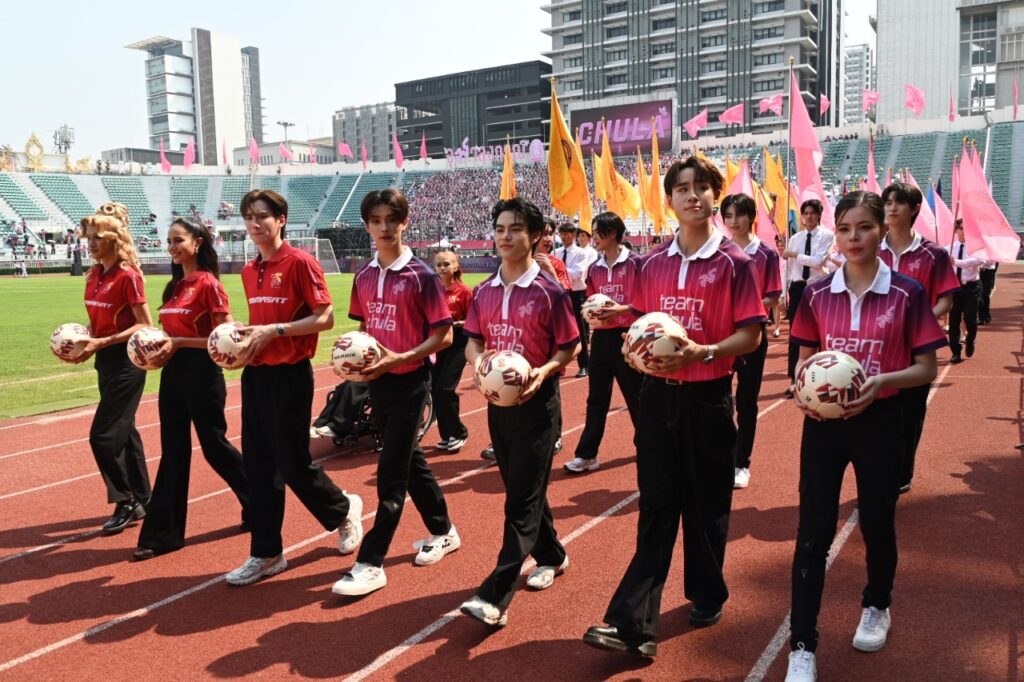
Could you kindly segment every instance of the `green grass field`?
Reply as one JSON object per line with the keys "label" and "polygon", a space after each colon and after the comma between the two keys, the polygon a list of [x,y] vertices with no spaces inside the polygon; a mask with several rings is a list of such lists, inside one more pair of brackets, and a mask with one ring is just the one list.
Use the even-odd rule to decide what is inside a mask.
{"label": "green grass field", "polygon": [[[84,278],[65,276],[38,276],[25,279],[6,277],[0,279],[0,317],[5,327],[0,335],[0,353],[9,362],[0,366],[0,419],[29,415],[92,404],[99,400],[92,361],[77,365],[62,363],[51,354],[48,343],[49,336],[58,325],[67,322],[88,322],[83,303]],[[358,326],[347,314],[353,275],[338,275],[327,278],[335,306],[335,328],[321,335],[315,363],[327,363],[330,349],[337,336]],[[234,318],[244,322],[247,318],[240,276],[224,276],[224,285],[232,303]],[[169,276],[147,276],[146,281],[147,296],[155,319],[161,293]],[[146,393],[158,391],[160,371],[148,373]],[[466,283],[471,286],[484,279],[485,275],[466,274]],[[225,372],[229,380],[240,375],[240,370]]]}

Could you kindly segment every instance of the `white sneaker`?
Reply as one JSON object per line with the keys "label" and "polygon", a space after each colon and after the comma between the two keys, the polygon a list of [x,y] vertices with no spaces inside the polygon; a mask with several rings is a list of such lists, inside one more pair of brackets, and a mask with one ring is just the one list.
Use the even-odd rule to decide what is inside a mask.
{"label": "white sneaker", "polygon": [[316,431],[319,436],[327,438],[334,438],[336,435],[331,426],[317,427]]}
{"label": "white sneaker", "polygon": [[792,651],[789,655],[789,661],[787,673],[786,682],[816,682],[816,661],[815,654],[804,649],[801,643],[799,649]]}
{"label": "white sneaker", "polygon": [[225,575],[226,583],[237,586],[248,585],[264,578],[278,574],[287,568],[287,562],[282,554],[272,558],[260,558],[251,556],[238,568]]}
{"label": "white sneaker", "polygon": [[538,566],[530,575],[527,579],[526,583],[528,587],[534,590],[543,590],[549,588],[553,583],[555,578],[563,573],[569,567],[569,560],[567,554],[560,566]]}
{"label": "white sneaker", "polygon": [[734,485],[734,489],[743,489],[748,487],[751,477],[749,468],[735,468]]}
{"label": "white sneaker", "polygon": [[309,430],[309,437],[312,439],[317,439],[321,437],[317,429],[317,427],[311,426]]}
{"label": "white sneaker", "polygon": [[475,596],[460,606],[460,610],[463,614],[471,616],[484,623],[493,626],[504,627],[508,623],[507,612],[502,612],[497,606],[485,601],[478,596]]}
{"label": "white sneaker", "polygon": [[332,593],[347,596],[359,596],[371,593],[384,587],[387,582],[383,568],[360,562],[356,562],[350,571],[344,574],[332,587]]}
{"label": "white sneaker", "polygon": [[359,495],[344,493],[349,500],[350,508],[347,517],[338,528],[339,540],[339,550],[342,555],[349,555],[355,551],[363,537],[363,529],[361,517],[363,509],[363,503]]}
{"label": "white sneaker", "polygon": [[454,437],[449,438],[445,448],[448,452],[455,453],[459,452],[466,443],[467,439],[463,438],[459,438],[452,436]]}
{"label": "white sneaker", "polygon": [[446,555],[459,549],[462,541],[453,525],[446,535],[432,535],[422,542],[414,561],[415,565],[425,566],[437,563]]}
{"label": "white sneaker", "polygon": [[888,632],[891,626],[891,617],[889,609],[881,610],[874,607],[868,607],[863,609],[862,617],[858,626],[852,643],[854,648],[866,652],[874,652],[879,650],[885,645]]}
{"label": "white sneaker", "polygon": [[585,458],[575,457],[575,458],[567,462],[563,465],[564,469],[570,472],[577,473],[583,473],[589,471],[593,471],[598,469],[600,465],[597,458],[583,459]]}

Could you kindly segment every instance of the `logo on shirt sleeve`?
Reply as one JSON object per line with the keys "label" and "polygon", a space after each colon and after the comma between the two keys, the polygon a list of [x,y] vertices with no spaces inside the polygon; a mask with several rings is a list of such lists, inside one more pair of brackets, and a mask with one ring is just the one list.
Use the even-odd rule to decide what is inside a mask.
{"label": "logo on shirt sleeve", "polygon": [[283,272],[275,272],[271,274],[271,280],[270,284],[271,288],[281,288],[283,283]]}

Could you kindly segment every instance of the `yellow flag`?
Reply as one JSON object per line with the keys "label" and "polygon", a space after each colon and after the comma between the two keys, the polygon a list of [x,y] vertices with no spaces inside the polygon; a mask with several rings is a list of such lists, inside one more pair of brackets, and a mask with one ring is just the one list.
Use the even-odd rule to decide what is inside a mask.
{"label": "yellow flag", "polygon": [[602,200],[607,200],[607,194],[604,181],[602,159],[597,153],[592,151],[592,163],[595,186],[595,193],[596,197]]}
{"label": "yellow flag", "polygon": [[726,156],[725,161],[725,179],[724,188],[729,189],[732,185],[733,181],[740,171],[740,165],[733,162],[729,156]]}
{"label": "yellow flag", "polygon": [[[584,176],[586,194],[579,211],[579,227],[588,234],[592,234],[592,227],[593,211],[592,200],[590,192],[589,184]],[[582,159],[582,152],[579,140],[578,128],[575,143],[576,151]]]}
{"label": "yellow flag", "polygon": [[638,188],[641,198],[641,203],[647,213],[650,213],[650,207],[647,200],[649,187],[649,180],[639,144],[637,147],[636,171],[638,182]]}
{"label": "yellow flag", "polygon": [[586,178],[584,173],[582,156],[575,145],[564,120],[557,101],[557,95],[552,78],[548,166],[551,205],[566,215],[575,215],[586,196]]}
{"label": "yellow flag", "polygon": [[601,164],[603,172],[602,180],[606,194],[607,209],[623,218],[639,216],[641,208],[640,196],[635,187],[616,171],[606,130],[602,137],[602,147]]}
{"label": "yellow flag", "polygon": [[513,198],[517,195],[515,177],[514,162],[512,156],[509,142],[507,137],[504,153],[504,159],[501,179],[500,196],[501,201]]}
{"label": "yellow flag", "polygon": [[[780,163],[765,148],[763,152],[764,160],[764,190],[768,193],[776,196],[773,222],[780,234],[786,234],[788,220],[786,207],[787,183]],[[796,197],[790,195],[789,202],[790,210],[797,211]]]}
{"label": "yellow flag", "polygon": [[656,234],[661,234],[666,226],[666,208],[660,170],[660,153],[655,120],[652,116],[652,166],[646,193],[644,191],[646,209],[652,221]]}

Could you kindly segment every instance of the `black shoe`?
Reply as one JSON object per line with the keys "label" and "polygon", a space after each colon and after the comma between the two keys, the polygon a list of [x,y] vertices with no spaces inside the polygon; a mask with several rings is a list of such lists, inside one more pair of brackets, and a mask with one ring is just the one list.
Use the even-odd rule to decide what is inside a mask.
{"label": "black shoe", "polygon": [[495,461],[495,454],[494,450],[493,445],[488,445],[480,454],[481,458],[491,461]]}
{"label": "black shoe", "polygon": [[580,368],[576,375],[575,374],[575,378],[583,378],[588,377],[588,369],[586,368]]}
{"label": "black shoe", "polygon": [[963,362],[963,359],[959,353],[956,353],[951,356],[949,363],[954,364],[958,364]]}
{"label": "black shoe", "polygon": [[974,342],[968,341],[965,346],[965,353],[968,358],[972,357],[975,352],[975,346]]}
{"label": "black shoe", "polygon": [[158,555],[157,551],[149,548],[140,547],[135,550],[132,555],[132,561],[143,561],[154,558]]}
{"label": "black shoe", "polygon": [[557,454],[562,450],[563,446],[562,438],[560,437],[556,440],[554,452]]}
{"label": "black shoe", "polygon": [[113,514],[110,518],[101,528],[101,532],[106,535],[111,535],[119,533],[134,520],[145,516],[145,512],[140,503],[134,499],[130,501],[117,503]]}
{"label": "black shoe", "polygon": [[710,627],[716,624],[722,617],[722,605],[706,607],[694,604],[689,615],[689,621],[690,625],[696,628]]}
{"label": "black shoe", "polygon": [[911,489],[911,483],[907,482],[899,487],[898,491],[899,495],[907,494]]}
{"label": "black shoe", "polygon": [[792,390],[793,389],[787,388],[784,393],[784,398],[787,399],[791,399],[795,396]]}
{"label": "black shoe", "polygon": [[620,635],[616,627],[608,626],[593,626],[588,629],[583,638],[584,643],[594,648],[609,651],[625,652],[640,656],[651,657],[657,655],[657,644],[654,640],[627,639]]}

